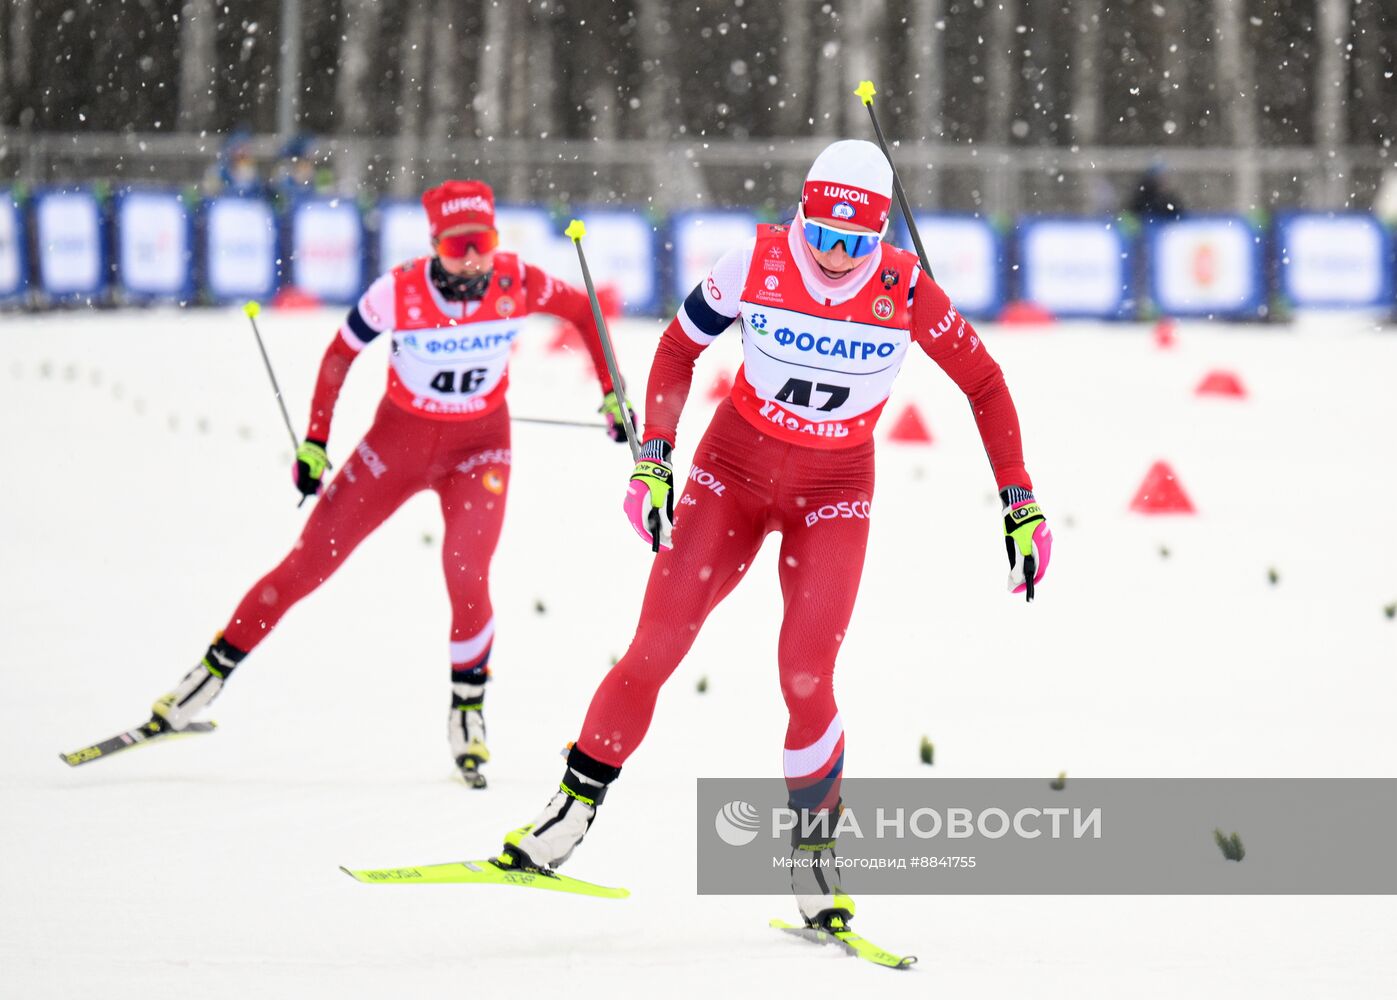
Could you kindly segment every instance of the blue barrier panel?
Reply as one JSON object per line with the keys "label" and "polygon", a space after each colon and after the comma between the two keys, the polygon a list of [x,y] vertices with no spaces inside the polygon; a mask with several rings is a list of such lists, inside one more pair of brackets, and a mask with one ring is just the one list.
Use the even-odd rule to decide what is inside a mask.
{"label": "blue barrier panel", "polygon": [[[1004,258],[1002,238],[992,225],[978,215],[957,213],[932,214],[915,213],[915,220],[935,278],[962,314],[975,318],[998,316],[1005,302]],[[901,230],[900,245],[914,253],[915,248],[903,223]]]}
{"label": "blue barrier panel", "polygon": [[1091,218],[1056,216],[1022,218],[1017,228],[1020,298],[1041,306],[1056,317],[1124,318],[1134,304],[1131,240],[1121,231],[1113,217]]}
{"label": "blue barrier panel", "polygon": [[17,298],[26,291],[28,284],[28,266],[26,248],[26,231],[23,213],[11,190],[0,187],[0,301]]}
{"label": "blue barrier panel", "polygon": [[107,287],[108,262],[106,248],[106,227],[97,198],[91,190],[50,188],[36,191],[33,198],[33,214],[36,236],[39,287],[52,300],[84,300],[100,295]]}
{"label": "blue barrier panel", "polygon": [[670,221],[672,251],[670,255],[672,281],[670,287],[673,296],[681,302],[698,283],[705,279],[713,266],[722,255],[755,237],[758,218],[755,213],[739,210],[687,211],[676,213]]}
{"label": "blue barrier panel", "polygon": [[[657,311],[659,298],[658,251],[655,230],[647,216],[639,209],[617,209],[581,206],[576,212],[587,228],[583,246],[589,270],[597,287],[612,285],[620,291],[624,310],[627,314],[645,315]],[[581,287],[580,268],[576,263],[576,252],[569,238],[560,237],[573,261],[573,271],[579,272],[574,282]]]}
{"label": "blue barrier panel", "polygon": [[260,197],[230,196],[209,197],[204,204],[205,228],[204,232],[205,278],[208,293],[217,302],[238,302],[250,299],[269,299],[277,290],[279,270],[277,257],[278,237],[276,218],[270,202]]}
{"label": "blue barrier panel", "polygon": [[500,249],[515,253],[525,261],[547,271],[555,277],[580,286],[581,280],[575,256],[561,234],[562,226],[555,223],[548,212],[538,207],[504,204],[496,204],[495,224],[500,235]]}
{"label": "blue barrier panel", "polygon": [[376,272],[382,274],[400,264],[432,253],[432,246],[426,213],[419,200],[385,199],[378,204],[378,228]]}
{"label": "blue barrier panel", "polygon": [[364,263],[365,249],[363,222],[357,205],[349,199],[327,197],[309,197],[296,202],[290,210],[290,264],[291,284],[327,303],[349,304],[355,302],[365,287]]}
{"label": "blue barrier panel", "polygon": [[1388,232],[1378,220],[1369,214],[1356,212],[1299,212],[1280,215],[1275,222],[1275,248],[1282,294],[1297,308],[1379,308],[1393,304],[1392,244]]}
{"label": "blue barrier panel", "polygon": [[1150,293],[1158,310],[1166,315],[1235,317],[1256,316],[1266,302],[1261,235],[1245,216],[1220,214],[1188,217],[1182,220],[1148,225],[1145,230],[1149,248]]}
{"label": "blue barrier panel", "polygon": [[138,300],[171,300],[188,301],[193,295],[193,221],[181,195],[175,191],[134,188],[116,193],[114,214],[117,234],[117,279],[128,297]]}

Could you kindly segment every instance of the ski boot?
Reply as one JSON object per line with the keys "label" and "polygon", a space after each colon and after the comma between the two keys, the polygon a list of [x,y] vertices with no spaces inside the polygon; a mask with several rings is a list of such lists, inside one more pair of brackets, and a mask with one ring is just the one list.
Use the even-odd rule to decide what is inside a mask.
{"label": "ski boot", "polygon": [[547,872],[567,860],[588,831],[611,783],[619,776],[620,768],[598,762],[573,746],[567,754],[567,767],[558,789],[540,815],[533,822],[506,834],[503,850],[494,862],[502,867]]}
{"label": "ski boot", "polygon": [[200,662],[183,678],[174,690],[160,697],[152,706],[152,717],[148,726],[153,726],[160,731],[180,731],[186,728],[195,717],[215,699],[234,670],[247,654],[229,643],[219,633]]}
{"label": "ski boot", "polygon": [[792,833],[792,891],[804,922],[810,928],[834,931],[848,930],[855,911],[854,901],[841,890],[836,855],[836,839],[828,830],[829,825],[835,822],[842,808],[842,804],[815,817],[813,823],[801,823]]}
{"label": "ski boot", "polygon": [[472,788],[486,788],[487,782],[479,767],[491,758],[486,743],[486,729],[483,717],[483,701],[488,674],[484,669],[475,668],[468,671],[452,671],[452,702],[448,722],[448,738],[454,761],[468,786]]}

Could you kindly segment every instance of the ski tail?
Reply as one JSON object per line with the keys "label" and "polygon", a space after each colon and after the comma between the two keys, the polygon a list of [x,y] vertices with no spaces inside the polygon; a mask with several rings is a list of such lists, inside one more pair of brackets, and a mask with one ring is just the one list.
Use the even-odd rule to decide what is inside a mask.
{"label": "ski tail", "polygon": [[833,943],[841,947],[846,953],[877,965],[890,968],[901,969],[909,968],[917,962],[916,955],[901,955],[881,949],[866,939],[847,929],[837,929],[796,925],[780,919],[771,919],[768,924],[773,928],[814,943],[825,944]]}
{"label": "ski tail", "polygon": [[181,730],[171,730],[161,720],[153,718],[142,726],[118,734],[110,738],[69,753],[60,753],[58,758],[71,767],[77,767],[120,752],[156,742],[214,731],[217,727],[215,722],[193,722]]}

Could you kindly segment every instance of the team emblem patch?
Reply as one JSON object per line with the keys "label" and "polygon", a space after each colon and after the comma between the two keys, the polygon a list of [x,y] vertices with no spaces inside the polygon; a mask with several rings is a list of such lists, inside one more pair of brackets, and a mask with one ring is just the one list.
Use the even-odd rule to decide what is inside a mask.
{"label": "team emblem patch", "polygon": [[885,321],[891,318],[895,311],[895,306],[893,300],[889,297],[885,295],[880,295],[872,302],[872,311],[875,317]]}
{"label": "team emblem patch", "polygon": [[496,309],[498,314],[503,317],[509,317],[515,310],[515,302],[511,297],[503,296],[497,302]]}
{"label": "team emblem patch", "polygon": [[779,284],[779,279],[773,275],[768,275],[764,282],[765,288],[770,291],[775,291]]}
{"label": "team emblem patch", "polygon": [[753,313],[748,320],[749,325],[756,333],[764,335],[768,333],[766,328],[768,320],[764,313]]}
{"label": "team emblem patch", "polygon": [[513,284],[513,278],[509,276],[500,276],[498,279],[499,288],[503,291],[507,291]]}
{"label": "team emblem patch", "polygon": [[853,217],[855,213],[853,206],[847,202],[839,202],[832,208],[831,213],[834,218],[843,219],[849,219]]}
{"label": "team emblem patch", "polygon": [[880,279],[885,289],[890,290],[898,283],[899,277],[896,269],[890,267],[883,270],[880,275]]}
{"label": "team emblem patch", "polygon": [[483,486],[489,491],[497,495],[501,495],[504,490],[504,478],[500,471],[494,468],[490,468],[482,475],[481,480]]}

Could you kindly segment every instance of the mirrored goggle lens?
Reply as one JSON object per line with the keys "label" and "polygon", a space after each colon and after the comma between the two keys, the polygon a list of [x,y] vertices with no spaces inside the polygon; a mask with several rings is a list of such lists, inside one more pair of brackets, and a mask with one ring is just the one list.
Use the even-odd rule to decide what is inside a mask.
{"label": "mirrored goggle lens", "polygon": [[438,238],[437,243],[438,254],[443,257],[456,258],[464,257],[469,250],[479,254],[483,254],[495,249],[499,242],[498,232],[494,230],[485,230],[476,232],[446,235]]}
{"label": "mirrored goggle lens", "polygon": [[804,226],[804,235],[807,243],[820,252],[827,252],[842,243],[847,254],[851,257],[856,258],[868,255],[879,245],[881,238],[878,234],[856,234],[842,232],[816,223],[806,222]]}

